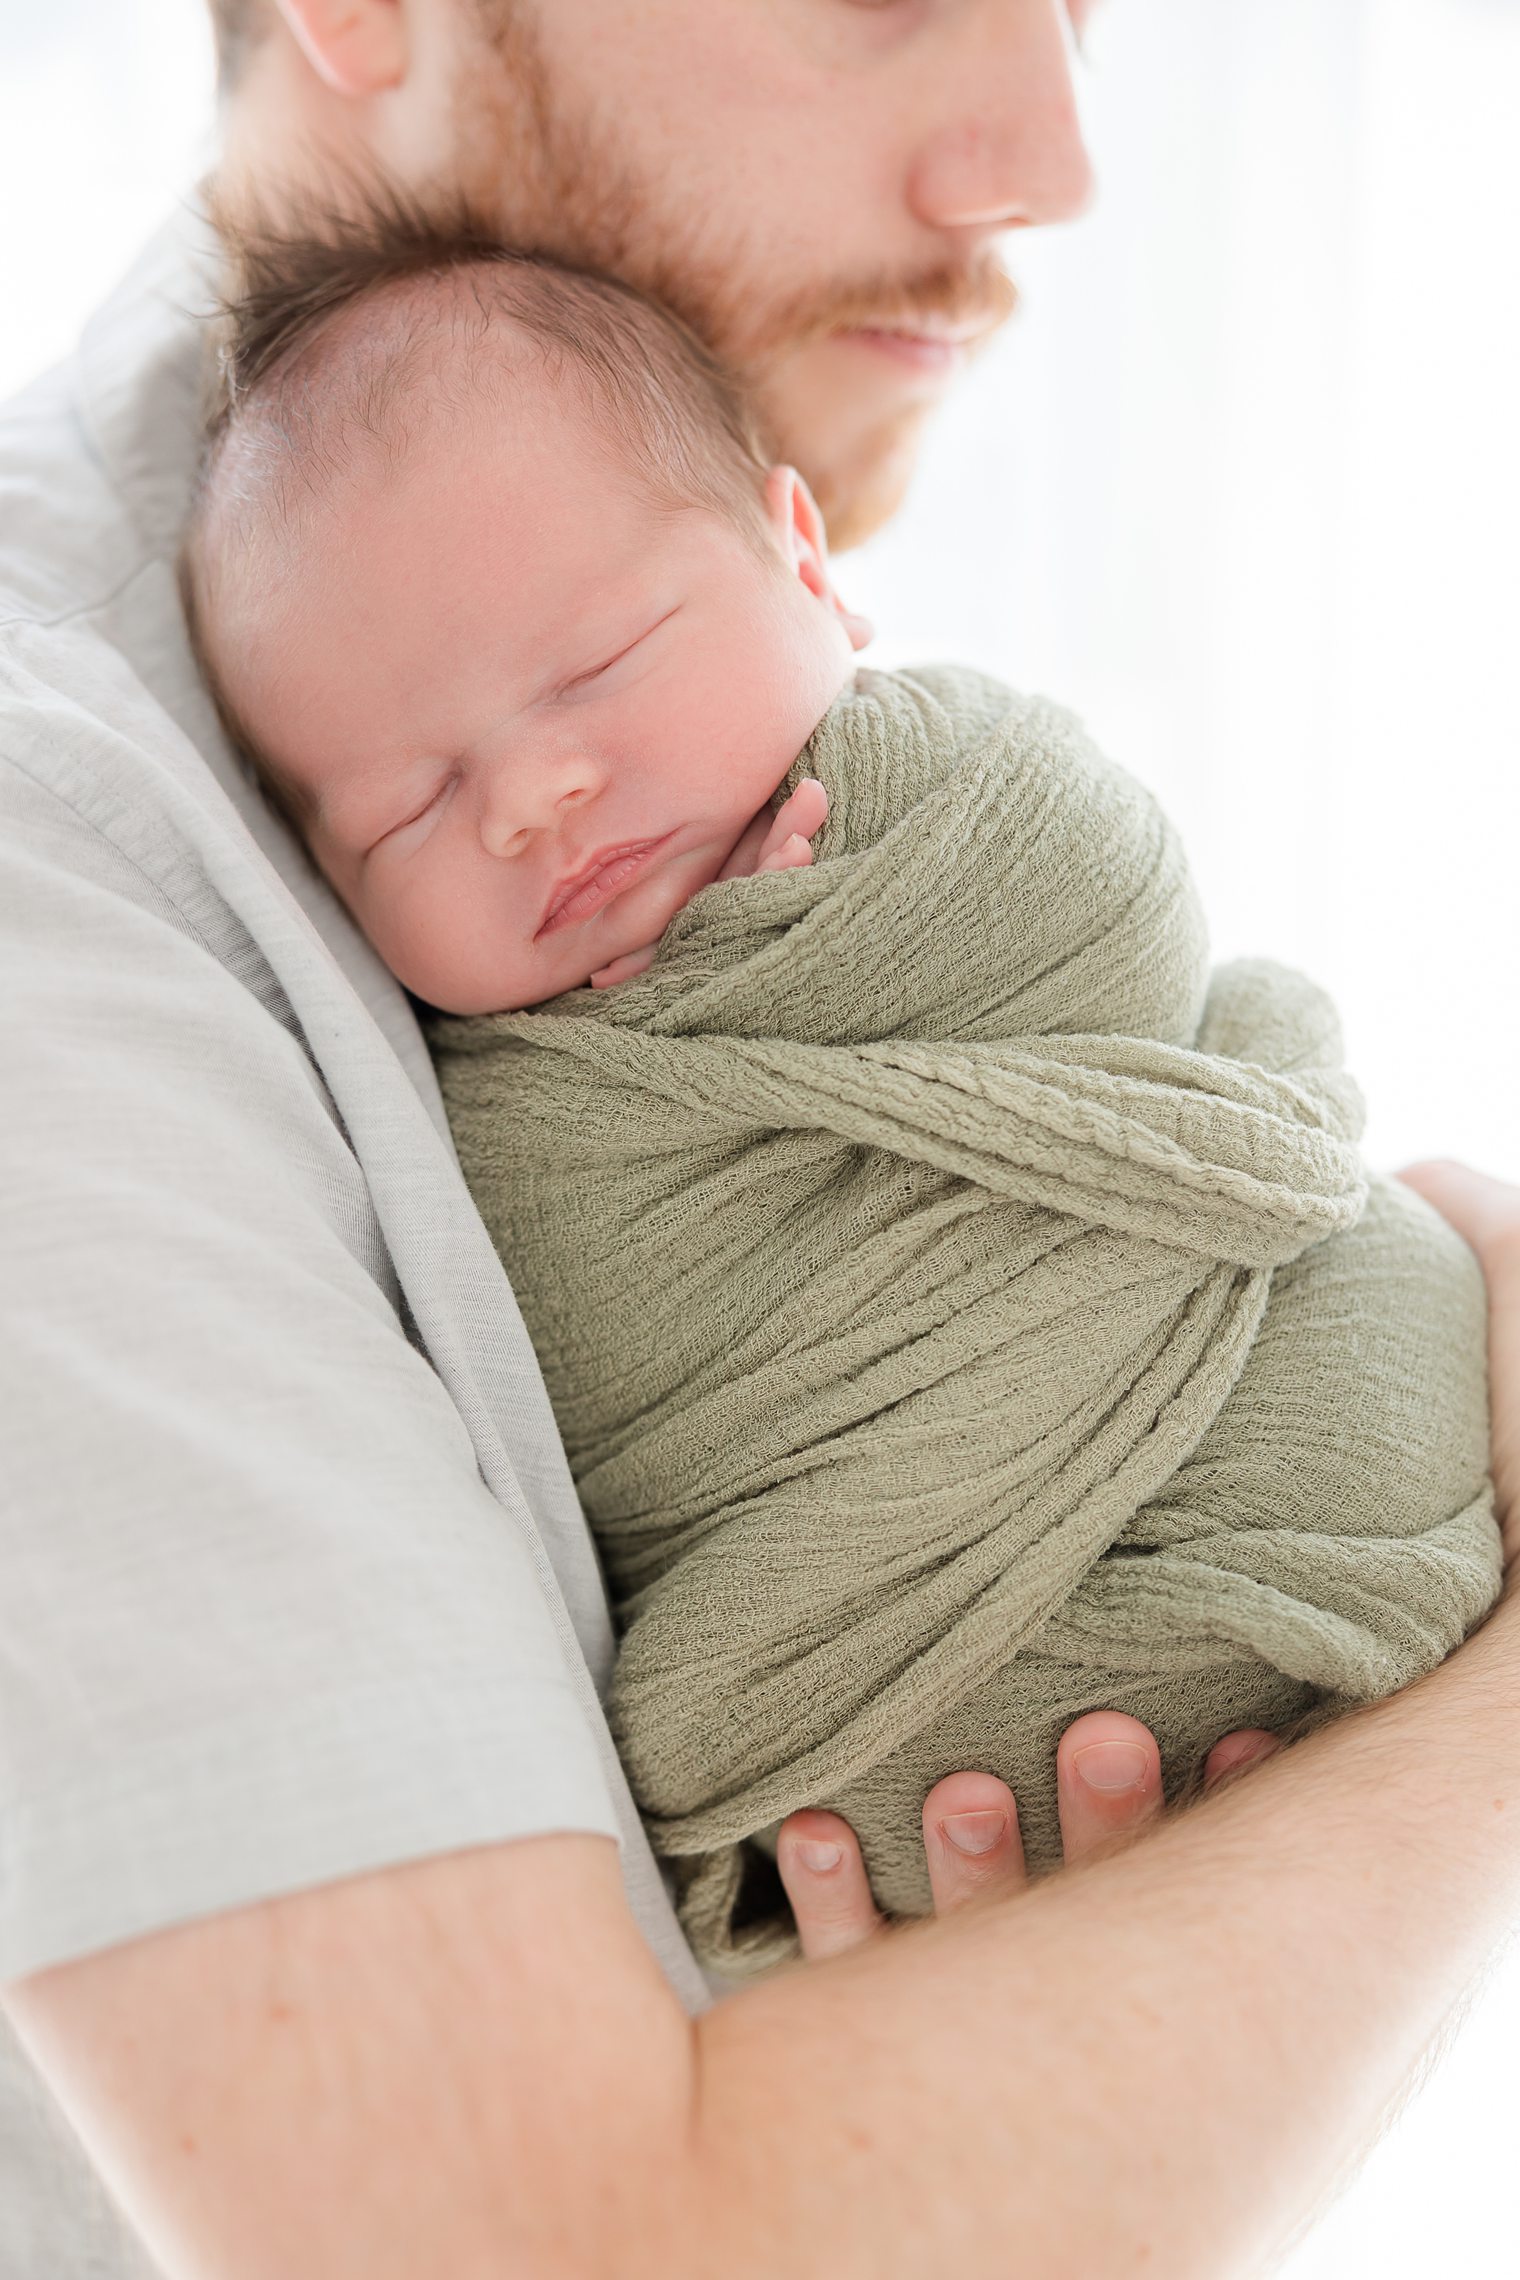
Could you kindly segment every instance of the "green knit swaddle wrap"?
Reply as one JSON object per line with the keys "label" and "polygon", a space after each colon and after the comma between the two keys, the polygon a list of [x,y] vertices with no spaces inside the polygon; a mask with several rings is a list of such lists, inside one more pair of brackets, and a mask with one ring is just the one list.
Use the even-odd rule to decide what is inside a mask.
{"label": "green knit swaddle wrap", "polygon": [[941,1774],[981,1766],[1012,1782],[1033,1867],[1059,1860],[1053,1753],[1063,1727],[1088,1707],[1126,1709],[1156,1730],[1172,1795],[1231,1727],[1288,1725],[1388,1693],[1443,1658],[1493,1601],[1500,1569],[1488,1488],[1483,1285],[1466,1248],[1410,1193],[1365,1179],[1356,1148],[1362,1116],[1325,995],[1283,968],[1244,962],[1208,974],[1204,933],[1176,837],[1145,791],[1100,757],[1066,715],[965,671],[858,675],[788,777],[819,776],[832,804],[812,869],[716,884],[676,917],[648,974],[521,1014],[437,1021],[431,1037],[463,1169],[520,1299],[606,1569],[622,1636],[609,1712],[656,1849],[675,1860],[682,1915],[699,1955],[728,1968],[773,1960],[791,1940],[764,1834],[797,1806],[831,1806],[854,1824],[883,1907],[927,1910],[919,1807]]}

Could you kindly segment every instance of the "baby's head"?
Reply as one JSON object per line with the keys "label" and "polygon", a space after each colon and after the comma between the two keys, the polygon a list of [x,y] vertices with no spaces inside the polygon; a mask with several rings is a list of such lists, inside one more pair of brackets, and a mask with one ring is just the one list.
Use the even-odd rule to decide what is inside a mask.
{"label": "baby's head", "polygon": [[278,297],[253,292],[230,354],[230,402],[209,449],[185,552],[184,583],[193,635],[229,728],[375,947],[409,990],[451,1013],[509,1009],[548,999],[657,937],[676,911],[716,876],[847,679],[862,630],[835,601],[813,501],[791,469],[766,469],[728,384],[700,346],[658,308],[616,283],[478,245],[447,248],[418,239],[397,246],[312,249]]}

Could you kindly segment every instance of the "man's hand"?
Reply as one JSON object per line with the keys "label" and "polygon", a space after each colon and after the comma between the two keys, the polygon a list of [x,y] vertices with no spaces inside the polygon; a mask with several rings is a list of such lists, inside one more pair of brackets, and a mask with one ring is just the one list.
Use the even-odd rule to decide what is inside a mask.
{"label": "man's hand", "polygon": [[1476,1253],[1485,1275],[1489,1300],[1489,1343],[1492,1410],[1492,1465],[1497,1513],[1502,1527],[1509,1589],[1515,1590],[1520,1573],[1520,1189],[1451,1161],[1432,1161],[1411,1167],[1399,1176],[1445,1217]]}
{"label": "man's hand", "polygon": [[[827,819],[829,802],[823,787],[816,779],[803,779],[773,818],[765,809],[749,825],[718,876],[721,880],[809,866],[813,860],[810,842]],[[608,988],[644,972],[653,962],[659,944],[654,943],[626,954],[589,976],[592,988]]]}
{"label": "man's hand", "polygon": [[[1058,1790],[1066,1866],[1072,1866],[1137,1837],[1155,1819],[1162,1803],[1160,1752],[1145,1726],[1119,1712],[1095,1711],[1074,1722],[1058,1749]],[[988,1774],[964,1772],[947,1776],[930,1792],[923,1809],[924,1839],[936,1913],[943,1915],[974,1899],[1007,1897],[1027,1884],[1014,1797],[1007,1785]],[[834,1813],[799,1810],[784,1822],[778,1836],[777,1863],[798,1924],[803,1953],[810,1962],[854,1948],[887,1927],[873,1900],[857,1842],[847,1823]],[[1269,1757],[1282,1746],[1275,1736],[1260,1730],[1241,1730],[1220,1741],[1206,1762],[1205,1788],[1211,1788]]]}
{"label": "man's hand", "polygon": [[[1512,1591],[1520,1577],[1520,1190],[1452,1161],[1432,1161],[1399,1175],[1449,1221],[1477,1254],[1488,1284],[1493,1405],[1493,1475]],[[1115,1712],[1093,1712],[1070,1727],[1058,1751],[1058,1781],[1066,1866],[1071,1866],[1140,1835],[1155,1818],[1161,1805],[1160,1758],[1153,1738],[1140,1723]],[[938,1783],[924,1803],[924,1837],[937,1914],[945,1914],[976,1897],[1007,1897],[1027,1885],[1015,1803],[1008,1786],[986,1774],[960,1772]],[[884,1929],[853,1832],[837,1814],[806,1810],[789,1816],[778,1836],[778,1866],[797,1920],[804,1956],[813,1961],[856,1947]],[[1273,1754],[1282,1745],[1263,1731],[1240,1731],[1222,1740],[1208,1758],[1204,1786],[1211,1788]]]}

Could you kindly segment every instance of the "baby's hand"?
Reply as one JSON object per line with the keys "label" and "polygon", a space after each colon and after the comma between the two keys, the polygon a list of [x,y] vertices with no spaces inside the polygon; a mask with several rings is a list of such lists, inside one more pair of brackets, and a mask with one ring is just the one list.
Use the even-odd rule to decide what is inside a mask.
{"label": "baby's hand", "polygon": [[[815,779],[803,779],[771,820],[762,813],[748,827],[719,875],[722,880],[809,866],[813,860],[810,841],[826,822],[830,806],[823,785]],[[622,956],[589,975],[590,986],[600,989],[610,987],[644,972],[653,963],[658,945],[652,944]]]}
{"label": "baby's hand", "polygon": [[748,828],[720,875],[723,879],[807,866],[813,861],[810,842],[828,818],[829,804],[823,785],[815,779],[805,778],[798,785],[768,825],[763,815]]}
{"label": "baby's hand", "polygon": [[597,989],[610,987],[643,972],[653,963],[659,945],[651,944],[639,950],[625,954],[589,976],[590,986]]}

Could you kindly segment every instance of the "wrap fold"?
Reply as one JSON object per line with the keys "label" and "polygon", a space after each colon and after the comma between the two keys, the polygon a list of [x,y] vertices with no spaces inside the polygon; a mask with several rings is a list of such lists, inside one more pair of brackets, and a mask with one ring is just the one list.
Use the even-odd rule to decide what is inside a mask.
{"label": "wrap fold", "polygon": [[929,1907],[918,1809],[942,1773],[976,1765],[1012,1782],[1032,1867],[1059,1860],[1053,1752],[1063,1726],[1088,1707],[1127,1709],[1156,1729],[1173,1796],[1230,1727],[1292,1728],[1402,1686],[1454,1648],[1496,1596],[1500,1559],[1488,1488],[1484,1292],[1467,1249],[1407,1190],[1367,1180],[1356,1148],[1363,1117],[1325,994],[1291,971],[1252,961],[1209,972],[1204,930],[1175,834],[1146,792],[1103,760],[1066,715],[962,670],[858,675],[789,775],[821,778],[832,808],[811,869],[713,885],[677,916],[644,977],[521,1014],[435,1021],[431,1038],[462,1166],[522,1303],[606,1569],[622,1636],[609,1714],[656,1847],[675,1862],[682,1916],[701,1957],[720,1969],[769,1963],[792,1938],[765,1844],[786,1812],[822,1804],[851,1819],[883,1906],[909,1914]]}

